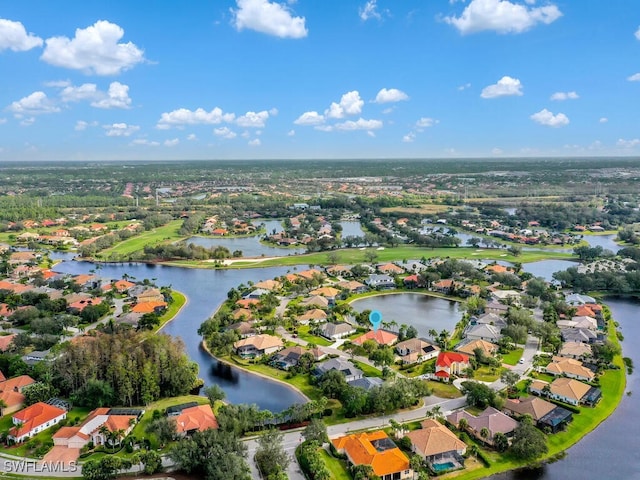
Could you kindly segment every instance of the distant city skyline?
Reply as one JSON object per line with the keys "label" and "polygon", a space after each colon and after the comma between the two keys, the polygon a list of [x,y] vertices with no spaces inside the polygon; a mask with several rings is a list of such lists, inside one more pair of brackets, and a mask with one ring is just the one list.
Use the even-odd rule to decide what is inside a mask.
{"label": "distant city skyline", "polygon": [[615,156],[640,156],[640,7],[634,2],[583,2],[575,0],[225,0],[147,3],[116,0],[106,2],[25,0],[5,3],[0,12],[0,68],[4,75],[0,95],[0,160],[125,160],[345,158],[415,158]]}

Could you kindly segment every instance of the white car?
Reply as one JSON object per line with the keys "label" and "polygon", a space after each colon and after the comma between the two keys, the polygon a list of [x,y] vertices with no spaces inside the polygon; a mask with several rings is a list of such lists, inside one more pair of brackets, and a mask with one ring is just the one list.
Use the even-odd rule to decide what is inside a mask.
{"label": "white car", "polygon": [[520,364],[524,364],[524,360],[525,359],[521,358],[518,363]]}

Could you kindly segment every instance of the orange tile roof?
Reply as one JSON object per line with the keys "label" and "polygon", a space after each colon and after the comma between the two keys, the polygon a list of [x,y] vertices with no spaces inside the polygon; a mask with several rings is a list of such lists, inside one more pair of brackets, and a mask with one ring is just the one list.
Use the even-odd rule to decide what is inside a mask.
{"label": "orange tile roof", "polygon": [[298,271],[298,276],[302,277],[306,279],[310,279],[310,280],[317,276],[323,276],[322,272],[320,270],[314,269],[311,269],[299,272]]}
{"label": "orange tile roof", "polygon": [[495,273],[504,273],[510,271],[507,267],[497,264],[493,265],[490,265],[485,268],[486,271],[489,271]]}
{"label": "orange tile roof", "polygon": [[194,430],[203,431],[209,429],[218,429],[218,422],[210,406],[211,405],[200,405],[198,406],[191,407],[184,409],[176,418],[176,429],[178,433],[185,433]]}
{"label": "orange tile roof", "polygon": [[13,340],[17,335],[15,334],[11,334],[4,336],[0,336],[0,352],[3,352],[7,350],[11,344]]}
{"label": "orange tile roof", "polygon": [[73,282],[79,285],[83,285],[98,278],[94,275],[88,274],[79,274],[72,278]]}
{"label": "orange tile roof", "polygon": [[361,336],[354,339],[353,342],[361,346],[366,340],[372,340],[381,345],[392,345],[398,340],[398,336],[396,334],[383,330],[379,329],[376,331],[371,330]]}
{"label": "orange tile roof", "polygon": [[147,302],[139,303],[133,306],[131,311],[135,313],[154,313],[156,308],[164,308],[167,306],[167,302],[161,301],[153,301]]}
{"label": "orange tile roof", "polygon": [[383,430],[369,433],[353,434],[331,440],[333,444],[338,450],[344,450],[352,463],[356,465],[371,465],[375,474],[381,477],[406,470],[410,469],[408,458],[397,447],[382,451],[378,451],[372,443],[377,440],[388,439],[387,435]]}
{"label": "orange tile roof", "polygon": [[14,427],[10,429],[10,434],[15,437],[21,437],[39,426],[51,421],[67,412],[66,410],[41,402],[39,402],[28,407],[13,415],[14,419],[22,423],[20,428]]}
{"label": "orange tile roof", "polygon": [[252,305],[257,305],[261,302],[260,301],[259,299],[255,299],[252,298],[248,299],[241,299],[236,302],[236,306],[237,305],[241,307],[246,308]]}
{"label": "orange tile roof", "polygon": [[575,316],[584,316],[591,317],[595,318],[596,315],[594,311],[589,307],[585,305],[584,305],[577,307],[576,311]]}
{"label": "orange tile roof", "polygon": [[441,366],[446,367],[450,366],[454,363],[469,363],[469,357],[465,354],[453,352],[441,352],[438,357],[436,363],[437,366]]}
{"label": "orange tile roof", "polygon": [[102,286],[102,290],[108,291],[115,287],[116,291],[121,292],[125,291],[134,286],[135,286],[135,283],[124,280],[119,280]]}

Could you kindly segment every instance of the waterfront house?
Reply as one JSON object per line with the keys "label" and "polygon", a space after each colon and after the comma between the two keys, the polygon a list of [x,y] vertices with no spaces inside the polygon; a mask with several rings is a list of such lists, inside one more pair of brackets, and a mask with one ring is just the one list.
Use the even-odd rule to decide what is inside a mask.
{"label": "waterfront house", "polygon": [[346,381],[349,382],[363,377],[363,372],[357,368],[349,361],[339,358],[333,358],[320,363],[316,366],[312,373],[313,376],[318,377],[332,370],[337,370],[344,376]]}
{"label": "waterfront house", "polygon": [[381,329],[375,330],[370,330],[364,334],[357,338],[353,339],[353,343],[360,345],[369,340],[375,341],[378,345],[383,345],[390,346],[395,344],[398,339],[398,335],[389,331]]}
{"label": "waterfront house", "polygon": [[376,289],[392,289],[396,288],[396,284],[394,278],[388,275],[384,274],[371,274],[365,282],[369,288]]}
{"label": "waterfront house", "polygon": [[440,351],[439,347],[424,339],[420,338],[412,338],[399,343],[395,345],[395,349],[403,364],[408,365],[419,363],[429,360],[436,357]]}
{"label": "waterfront house", "polygon": [[563,343],[559,352],[558,355],[564,357],[577,359],[591,357],[592,355],[592,350],[591,345],[585,343],[579,342],[570,341]]}
{"label": "waterfront house", "polygon": [[593,406],[601,399],[601,392],[599,388],[593,387],[577,380],[563,377],[556,379],[550,383],[540,380],[534,380],[529,387],[529,392],[539,395],[548,397],[575,406],[581,404]]}
{"label": "waterfront house", "polygon": [[555,376],[563,376],[587,382],[592,382],[595,378],[595,373],[591,370],[583,365],[581,361],[574,359],[562,357],[554,356],[551,361],[546,367],[546,372]]}
{"label": "waterfront house", "polygon": [[503,408],[503,412],[513,417],[519,419],[525,415],[529,415],[539,428],[544,429],[549,429],[552,433],[556,433],[564,428],[573,418],[571,411],[535,396],[516,399],[507,399]]}
{"label": "waterfront house", "polygon": [[176,433],[180,436],[190,435],[198,431],[202,432],[209,429],[218,429],[218,422],[209,404],[191,406],[183,409],[174,417],[176,424]]}
{"label": "waterfront house", "polygon": [[467,445],[463,442],[452,432],[438,421],[433,419],[426,419],[421,424],[421,428],[408,432],[406,436],[411,440],[412,447],[412,451],[421,456],[428,464],[432,469],[434,464],[443,464],[447,462],[455,463],[452,468],[460,467],[464,465],[464,460],[462,457],[466,452]]}
{"label": "waterfront house", "polygon": [[278,337],[266,334],[260,334],[242,339],[234,343],[233,347],[236,354],[244,358],[254,358],[273,353],[281,349],[284,345],[281,339]]}
{"label": "waterfront house", "polygon": [[[494,445],[494,438],[497,433],[501,433],[509,438],[517,427],[518,422],[493,407],[488,407],[477,416],[472,415],[465,410],[454,412],[446,417],[448,422],[459,427],[459,423],[462,418],[466,419],[468,426],[466,430],[479,441],[484,442],[490,445]],[[485,438],[480,434],[486,427],[488,434]]]}

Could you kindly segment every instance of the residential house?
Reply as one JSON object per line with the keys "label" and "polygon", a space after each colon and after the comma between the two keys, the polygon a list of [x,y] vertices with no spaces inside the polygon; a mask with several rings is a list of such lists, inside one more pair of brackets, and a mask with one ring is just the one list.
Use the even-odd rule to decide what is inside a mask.
{"label": "residential house", "polygon": [[124,280],[116,280],[118,281],[113,281],[109,283],[102,286],[102,290],[106,292],[113,290],[119,293],[123,293],[128,291],[131,288],[137,284]]}
{"label": "residential house", "polygon": [[469,325],[463,333],[463,338],[470,340],[484,340],[491,343],[497,343],[501,337],[500,330],[495,326],[487,324],[478,324],[474,325]]}
{"label": "residential house", "polygon": [[376,289],[391,289],[396,288],[396,284],[394,278],[388,275],[384,274],[371,274],[365,282],[369,288]]}
{"label": "residential house", "polygon": [[348,385],[352,387],[362,388],[366,391],[368,391],[383,384],[383,379],[376,377],[362,377],[357,379],[348,381]]}
{"label": "residential house", "polygon": [[268,291],[275,291],[279,290],[282,286],[281,282],[280,282],[276,280],[270,279],[268,280],[262,281],[255,284],[254,283],[254,288],[261,289]]}
{"label": "residential house", "polygon": [[297,322],[303,325],[306,325],[310,323],[316,323],[326,321],[327,317],[327,313],[323,310],[315,308],[307,311],[301,315],[296,318]]}
{"label": "residential house", "polygon": [[226,330],[235,330],[242,339],[256,335],[259,332],[254,328],[252,323],[243,321],[231,324],[226,327]]}
{"label": "residential house", "polygon": [[352,267],[353,266],[347,265],[333,265],[335,266],[328,267],[327,266],[326,271],[329,275],[334,276],[340,276],[349,275],[351,271]]}
{"label": "residential house", "polygon": [[14,333],[12,334],[0,336],[0,352],[5,352],[10,347],[13,342],[13,339],[18,335]]}
{"label": "residential house", "polygon": [[32,366],[42,361],[46,360],[50,353],[50,349],[43,351],[38,351],[34,350],[26,354],[21,357],[24,362]]}
{"label": "residential house", "polygon": [[495,301],[491,301],[486,304],[484,309],[486,313],[493,313],[499,315],[503,315],[507,313],[509,308],[508,306],[494,300]]}
{"label": "residential house", "polygon": [[435,291],[440,293],[449,295],[453,293],[456,287],[456,282],[451,279],[446,279],[433,283],[431,288]]}
{"label": "residential house", "polygon": [[346,455],[350,465],[370,465],[374,473],[382,480],[398,480],[413,479],[413,471],[409,464],[409,460],[388,436],[385,431],[380,431],[351,434],[331,440],[338,453]]}
{"label": "residential house", "polygon": [[469,358],[467,355],[455,352],[440,352],[436,361],[435,376],[446,381],[450,380],[452,376],[462,374],[464,370],[470,367]]}
{"label": "residential house", "polygon": [[317,269],[308,269],[310,270],[305,270],[297,273],[298,276],[306,280],[314,280],[316,279],[321,280],[325,278],[325,276],[323,272]]}
{"label": "residential house", "polygon": [[313,361],[319,361],[326,358],[327,354],[317,347],[310,350],[308,350],[299,346],[291,346],[283,349],[276,353],[271,363],[278,368],[285,370],[289,370],[290,368],[298,365],[300,359],[305,353],[309,353],[313,357]]}
{"label": "residential house", "polygon": [[545,382],[541,380],[534,380],[529,387],[529,391],[535,394],[544,396],[576,406],[582,404],[593,406],[601,399],[601,390],[574,379],[564,377],[562,378],[557,378],[551,383]]}
{"label": "residential house", "polygon": [[98,408],[89,413],[86,419],[79,426],[63,426],[52,437],[55,446],[80,449],[90,442],[97,446],[106,444],[109,439],[106,433],[121,432],[120,438],[126,437],[131,431],[145,410],[137,409],[122,409]]}
{"label": "residential house", "polygon": [[347,382],[355,380],[363,377],[363,372],[357,368],[349,361],[339,358],[332,358],[316,365],[316,366],[312,373],[313,376],[318,377],[332,370],[336,370],[343,374]]}
{"label": "residential house", "polygon": [[348,323],[342,323],[327,323],[323,324],[320,328],[320,334],[324,337],[330,340],[337,340],[348,336],[356,332],[356,328]]}
{"label": "residential house", "polygon": [[419,273],[428,269],[427,265],[424,264],[418,261],[412,260],[408,260],[405,264],[405,262],[402,263],[402,267],[404,268],[406,272],[410,272]]}
{"label": "residential house", "polygon": [[353,339],[353,343],[360,345],[369,340],[375,341],[378,345],[383,345],[390,346],[395,344],[398,339],[398,335],[386,330],[379,329],[375,330],[370,330],[361,336]]}
{"label": "residential house", "polygon": [[92,290],[100,287],[101,282],[99,278],[95,275],[89,274],[80,274],[72,277],[71,281],[80,287],[84,290]]}
{"label": "residential house", "polygon": [[136,298],[135,299],[137,303],[166,301],[162,292],[158,288],[152,287],[148,287],[141,285],[137,285],[129,289],[129,295]]}
{"label": "residential house", "polygon": [[553,434],[565,428],[564,427],[573,420],[572,412],[566,409],[535,396],[516,399],[507,399],[503,408],[504,413],[518,419],[528,414],[540,429],[549,429]]}
{"label": "residential house", "polygon": [[564,342],[579,342],[587,344],[592,344],[598,342],[598,334],[589,329],[579,328],[563,328],[559,331]]}
{"label": "residential house", "polygon": [[578,306],[588,304],[594,304],[597,302],[594,298],[587,295],[579,294],[570,294],[565,297],[565,303],[572,306]]}
{"label": "residential house", "polygon": [[480,349],[485,357],[493,357],[498,350],[498,345],[492,343],[481,339],[465,339],[457,345],[454,349],[456,351],[470,356],[475,355],[476,349]]}
{"label": "residential house", "polygon": [[551,361],[546,367],[546,372],[555,376],[563,376],[587,382],[592,382],[595,378],[595,373],[591,370],[583,365],[581,361],[574,359],[562,357],[554,356]]}
{"label": "residential house", "polygon": [[395,345],[395,349],[403,364],[408,365],[419,363],[429,360],[436,357],[440,351],[439,347],[424,339],[420,338],[412,338],[399,343]]}
{"label": "residential house", "polygon": [[496,289],[491,292],[491,296],[494,300],[499,301],[506,301],[509,299],[518,299],[521,293],[514,290],[502,290]]}
{"label": "residential house", "polygon": [[67,410],[42,402],[38,402],[12,415],[12,420],[13,426],[9,431],[7,438],[17,442],[21,442],[57,424],[67,416]]}
{"label": "residential house", "polygon": [[180,436],[190,435],[198,431],[202,432],[209,429],[218,429],[218,423],[210,405],[206,404],[202,405],[191,406],[183,409],[176,415],[171,418],[175,418],[176,426],[176,433]]}
{"label": "residential house", "polygon": [[327,298],[317,295],[304,299],[300,303],[301,305],[306,306],[312,306],[317,307],[322,309],[324,308],[328,308],[329,304],[329,300]]}
{"label": "residential house", "polygon": [[242,298],[245,299],[252,299],[259,300],[263,295],[267,295],[272,292],[268,290],[261,288],[255,288],[255,289],[251,291],[244,294]]}
{"label": "residential house", "polygon": [[348,291],[353,294],[363,293],[367,291],[368,287],[364,284],[358,281],[353,280],[351,281],[342,281],[337,283],[337,286]]}
{"label": "residential house", "polygon": [[160,314],[164,312],[168,306],[167,302],[163,301],[153,301],[138,303],[132,306],[131,311],[133,313],[146,314],[151,313]]}
{"label": "residential house", "polygon": [[254,358],[273,353],[281,349],[284,345],[281,338],[266,334],[260,334],[240,340],[234,343],[233,347],[235,352],[240,356],[246,358]]}
{"label": "residential house", "polygon": [[424,459],[431,468],[436,464],[443,464],[449,462],[453,463],[453,468],[461,468],[464,464],[464,458],[461,457],[466,453],[467,445],[445,426],[438,421],[433,419],[426,419],[421,424],[421,428],[409,432],[405,435],[411,440],[412,447],[412,451]]}
{"label": "residential house", "polygon": [[232,312],[233,320],[248,321],[253,320],[253,313],[250,309],[244,308],[237,308]]}
{"label": "residential house", "polygon": [[401,267],[392,263],[385,263],[387,264],[378,265],[377,269],[381,274],[396,275],[401,274],[405,272],[405,270]]}
{"label": "residential house", "polygon": [[6,406],[0,410],[0,416],[13,413],[19,410],[23,407],[26,398],[22,392],[25,387],[36,383],[34,379],[27,375],[23,375],[7,379],[4,376],[0,371],[0,400],[2,400]]}
{"label": "residential house", "polygon": [[[511,436],[518,425],[517,421],[492,407],[488,407],[477,416],[472,415],[465,410],[454,412],[446,417],[449,422],[454,425],[459,426],[461,418],[464,418],[467,422],[467,431],[477,439],[490,445],[494,444],[495,434],[500,433],[504,435],[508,438]],[[488,433],[487,437],[483,437],[481,433],[485,428]]]}
{"label": "residential house", "polygon": [[577,359],[591,357],[592,355],[592,350],[591,345],[585,343],[579,342],[575,342],[571,341],[569,342],[564,342],[562,345],[558,355],[564,357]]}
{"label": "residential house", "polygon": [[328,301],[330,305],[334,305],[336,298],[341,292],[341,291],[335,288],[331,287],[321,287],[310,292],[311,295],[317,295],[325,297]]}

